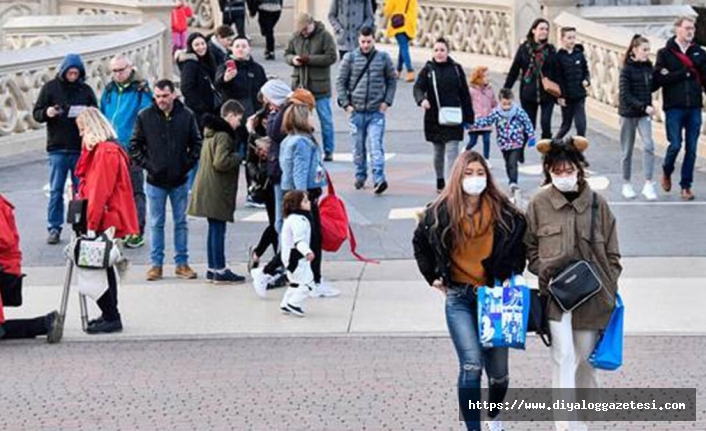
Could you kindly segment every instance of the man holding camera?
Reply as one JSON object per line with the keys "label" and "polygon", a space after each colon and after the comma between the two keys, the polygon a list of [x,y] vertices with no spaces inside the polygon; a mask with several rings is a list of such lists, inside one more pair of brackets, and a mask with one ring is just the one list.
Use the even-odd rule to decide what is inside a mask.
{"label": "man holding camera", "polygon": [[47,124],[47,151],[49,155],[50,181],[50,195],[48,207],[48,244],[58,244],[64,220],[64,209],[63,194],[67,176],[71,172],[74,191],[79,183],[74,172],[81,150],[81,139],[75,120],[79,113],[88,106],[97,107],[97,101],[93,90],[84,82],[86,75],[85,68],[80,56],[76,54],[68,54],[64,59],[55,78],[47,82],[41,89],[33,110],[33,116],[36,122]]}

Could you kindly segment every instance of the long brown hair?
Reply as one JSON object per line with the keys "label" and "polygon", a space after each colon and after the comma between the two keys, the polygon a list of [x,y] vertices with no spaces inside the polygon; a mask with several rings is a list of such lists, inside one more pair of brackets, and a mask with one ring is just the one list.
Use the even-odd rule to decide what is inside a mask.
{"label": "long brown hair", "polygon": [[629,60],[633,54],[633,50],[638,47],[644,43],[648,43],[649,45],[649,40],[645,37],[639,34],[635,34],[632,39],[630,43],[624,56],[623,65],[626,66]]}
{"label": "long brown hair", "polygon": [[[475,151],[467,150],[460,154],[453,165],[447,185],[429,209],[433,215],[433,230],[437,230],[442,227],[441,235],[442,241],[446,242],[447,235],[451,234],[453,238],[465,242],[470,240],[472,233],[464,230],[464,222],[471,210],[470,198],[463,191],[462,184],[467,166],[473,162],[479,162],[486,172],[487,184],[485,189],[480,196],[480,206],[489,205],[494,224],[499,224],[504,230],[511,231],[510,227],[502,214],[504,208],[515,208],[505,194],[499,190],[484,158]],[[441,207],[446,207],[449,217],[448,226],[442,226],[439,214]]]}

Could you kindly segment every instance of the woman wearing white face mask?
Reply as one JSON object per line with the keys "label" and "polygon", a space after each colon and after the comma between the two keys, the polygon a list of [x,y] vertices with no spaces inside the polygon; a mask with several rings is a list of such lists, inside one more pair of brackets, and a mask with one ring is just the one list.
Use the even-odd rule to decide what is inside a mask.
{"label": "woman wearing white face mask", "polygon": [[[621,272],[620,256],[615,219],[605,199],[593,191],[585,179],[585,160],[583,153],[589,142],[581,136],[560,141],[542,140],[536,147],[542,153],[545,183],[552,185],[535,195],[530,202],[526,212],[528,226],[525,236],[529,271],[538,275],[540,292],[547,295],[547,287],[551,279],[572,263],[581,260],[590,261],[604,288],[571,312],[564,313],[553,299],[547,303],[547,312],[552,339],[551,353],[553,364],[552,387],[557,388],[598,388],[596,372],[588,360],[598,340],[599,332],[606,327],[614,307],[618,278]],[[556,430],[587,430],[585,423],[556,421]],[[591,236],[592,218],[595,226]]]}
{"label": "woman wearing white face mask", "polygon": [[[420,271],[429,285],[446,295],[446,318],[449,331],[459,359],[458,396],[460,408],[469,430],[480,430],[480,410],[469,409],[469,401],[480,401],[481,374],[484,368],[488,376],[489,402],[501,403],[509,385],[508,352],[506,348],[483,349],[480,345],[477,328],[477,287],[499,280],[506,280],[514,274],[522,274],[525,266],[525,247],[522,241],[526,225],[523,215],[496,186],[483,156],[473,151],[464,151],[457,159],[452,169],[447,185],[436,200],[429,205],[415,231],[413,242],[415,255]],[[503,430],[496,410],[488,415],[494,419],[486,424],[489,430]]]}

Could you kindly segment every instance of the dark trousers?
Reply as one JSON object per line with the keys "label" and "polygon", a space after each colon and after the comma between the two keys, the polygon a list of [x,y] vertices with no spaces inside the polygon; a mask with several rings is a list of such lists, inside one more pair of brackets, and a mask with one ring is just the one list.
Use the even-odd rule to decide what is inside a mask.
{"label": "dark trousers", "polygon": [[562,115],[562,122],[560,128],[555,137],[555,138],[560,139],[567,135],[571,128],[572,123],[575,123],[577,134],[579,136],[586,136],[586,121],[585,100],[586,99],[572,100],[566,100],[566,106],[561,107]]}
{"label": "dark trousers", "polygon": [[268,219],[268,225],[261,235],[260,240],[254,251],[254,252],[258,257],[263,255],[269,246],[273,246],[273,250],[276,254],[278,250],[278,235],[275,226],[276,217],[275,216],[275,204],[274,189],[271,184],[267,189],[265,196],[265,203]]}
{"label": "dark trousers", "polygon": [[97,304],[101,311],[103,319],[110,322],[120,320],[120,315],[118,311],[117,286],[117,281],[115,271],[113,267],[107,269],[108,286],[108,290],[97,300]]}
{"label": "dark trousers", "polygon": [[130,167],[130,175],[133,191],[133,195],[137,212],[140,235],[144,235],[145,222],[146,218],[146,198],[144,188],[144,172],[142,168],[133,163]]}
{"label": "dark trousers", "polygon": [[262,36],[264,36],[266,40],[266,51],[271,53],[275,51],[275,44],[274,29],[281,16],[281,11],[273,12],[258,10],[258,20]]}
{"label": "dark trousers", "polygon": [[225,221],[208,218],[207,257],[209,270],[221,270],[226,268],[225,253],[226,222]]}
{"label": "dark trousers", "polygon": [[311,232],[310,247],[315,256],[314,260],[311,262],[311,266],[314,277],[314,282],[318,284],[321,280],[322,250],[321,222],[318,204],[318,200],[321,195],[321,190],[319,189],[309,191],[309,199],[311,203],[311,213],[312,217],[311,222]]}
{"label": "dark trousers", "polygon": [[242,15],[238,14],[239,15],[233,14],[232,17],[232,22],[224,23],[226,25],[234,26],[235,33],[237,37],[245,37],[245,15],[244,11]]}
{"label": "dark trousers", "polygon": [[48,331],[46,320],[46,316],[43,316],[30,319],[19,319],[7,320],[2,324],[2,328],[5,332],[3,339],[22,339],[35,338],[36,336],[47,335]]}
{"label": "dark trousers", "polygon": [[541,108],[541,130],[542,128],[541,137],[543,139],[549,139],[552,137],[551,128],[551,121],[555,102],[553,101],[539,103],[533,102],[521,101],[521,106],[527,113],[535,129],[535,135],[537,135],[536,131],[537,127],[537,117],[540,106]]}
{"label": "dark trousers", "polygon": [[506,172],[510,183],[518,184],[518,164],[523,151],[523,149],[516,149],[512,150],[502,150],[503,157],[505,161]]}

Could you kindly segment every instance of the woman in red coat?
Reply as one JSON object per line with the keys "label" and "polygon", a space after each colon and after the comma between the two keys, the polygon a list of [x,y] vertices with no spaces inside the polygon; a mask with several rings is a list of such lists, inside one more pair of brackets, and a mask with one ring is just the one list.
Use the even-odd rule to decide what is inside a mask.
{"label": "woman in red coat", "polygon": [[[120,238],[139,233],[138,221],[129,172],[129,157],[117,142],[116,133],[108,121],[97,108],[90,107],[79,113],[76,122],[82,139],[83,147],[82,153],[76,167],[76,175],[80,180],[77,198],[87,200],[87,229],[99,234],[112,227],[115,227],[115,237]],[[117,332],[122,331],[122,324],[117,305],[117,282],[115,268],[107,268],[108,290],[96,301],[103,315],[99,318],[90,322],[86,331],[90,334]]]}
{"label": "woman in red coat", "polygon": [[[22,282],[21,263],[22,256],[19,244],[19,236],[15,221],[13,205],[0,194],[0,285],[4,286]],[[21,319],[5,320],[3,309],[2,297],[0,295],[0,339],[8,339],[31,338],[45,334],[49,343],[56,343],[60,341],[62,335],[57,312],[53,311],[47,315],[29,319]]]}

